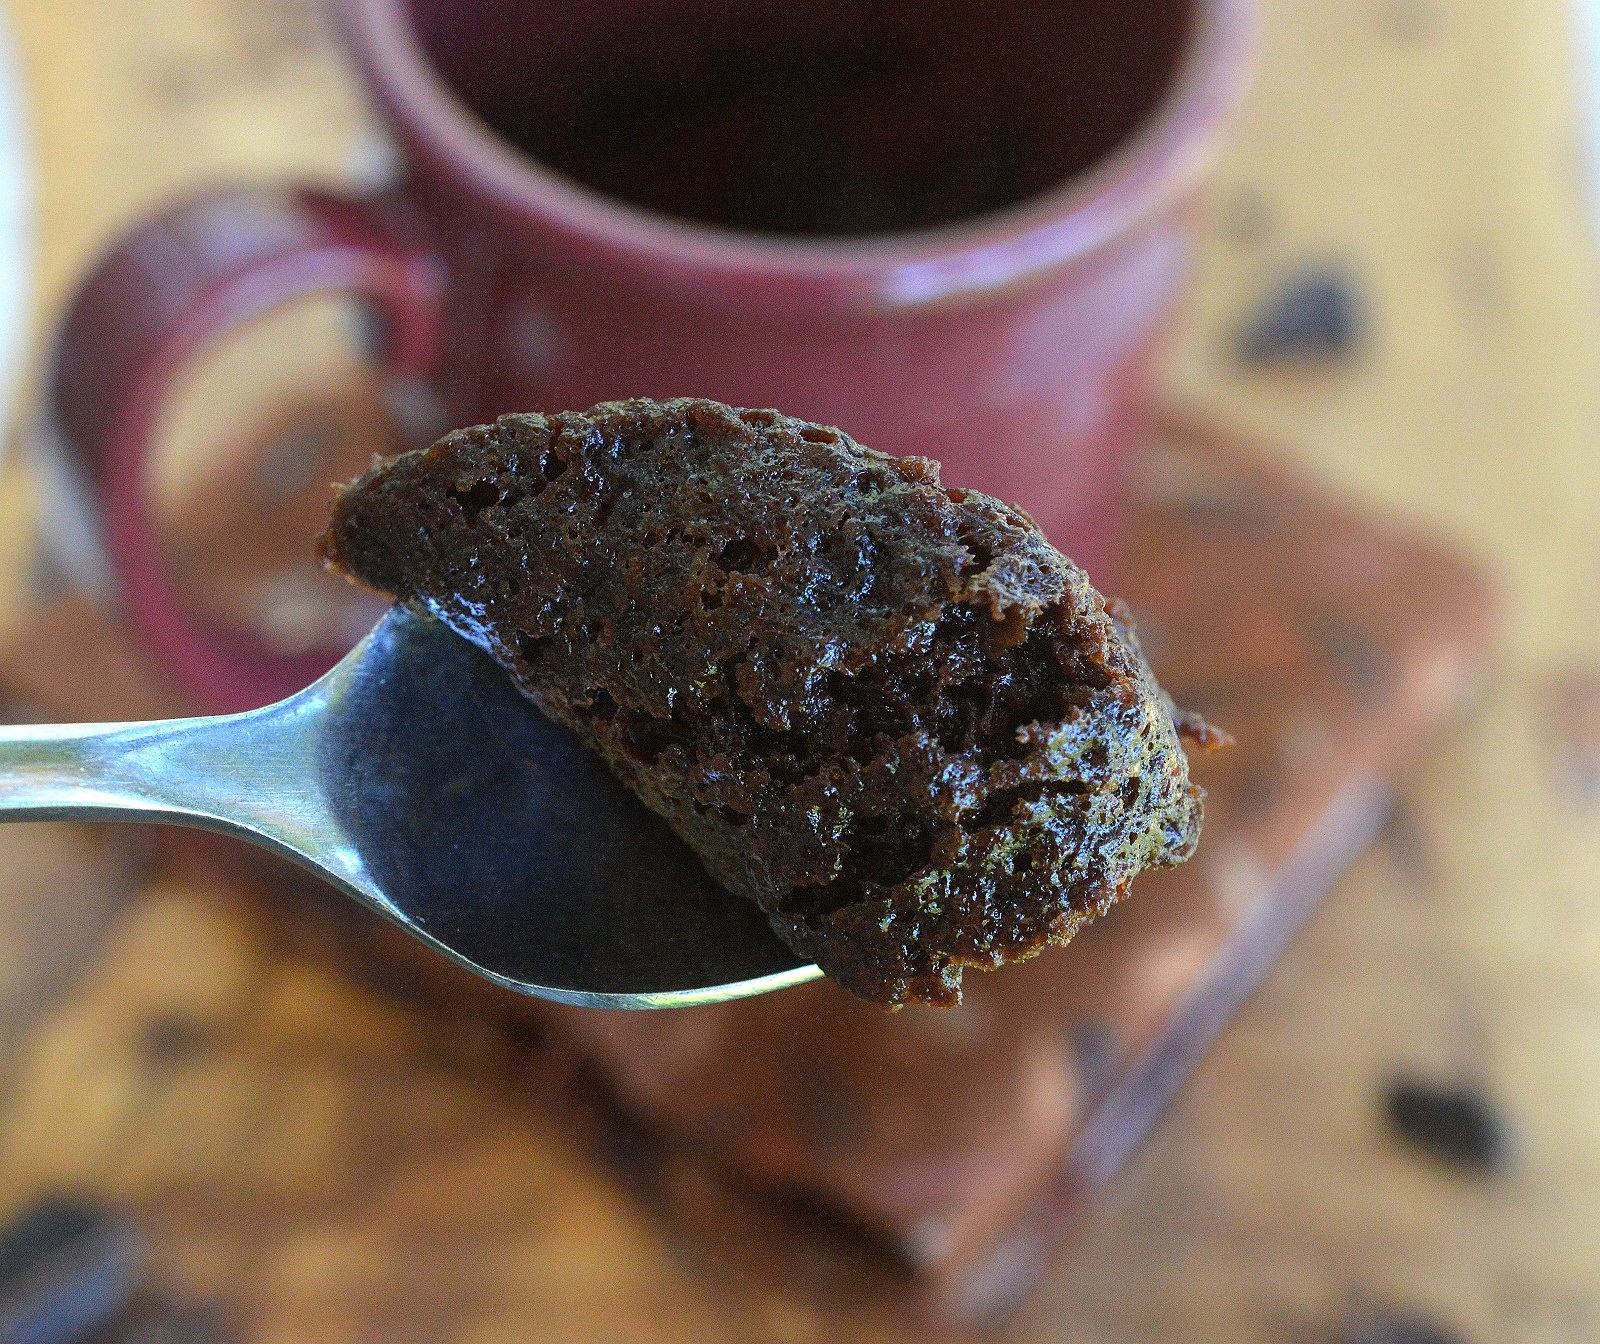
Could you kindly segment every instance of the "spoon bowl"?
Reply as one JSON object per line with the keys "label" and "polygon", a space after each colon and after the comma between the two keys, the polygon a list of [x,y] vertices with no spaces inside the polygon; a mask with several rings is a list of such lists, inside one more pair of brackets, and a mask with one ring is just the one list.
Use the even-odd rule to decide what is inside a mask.
{"label": "spoon bowl", "polygon": [[295,860],[465,967],[511,990],[572,1003],[616,1008],[664,1008],[721,1001],[782,988],[821,974],[782,944],[756,906],[713,883],[687,846],[630,794],[569,731],[545,719],[486,655],[430,617],[396,606],[332,671],[287,700],[242,714],[139,724],[0,727],[0,821],[42,819],[168,821],[234,834]]}

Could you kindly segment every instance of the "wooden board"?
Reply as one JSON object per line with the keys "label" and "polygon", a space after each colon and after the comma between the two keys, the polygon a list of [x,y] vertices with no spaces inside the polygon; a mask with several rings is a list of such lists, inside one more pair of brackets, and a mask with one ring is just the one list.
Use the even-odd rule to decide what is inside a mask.
{"label": "wooden board", "polygon": [[[875,1320],[932,1322],[940,1328],[1003,1319],[1137,1145],[1234,1008],[1252,990],[1337,872],[1371,841],[1391,802],[1395,774],[1476,689],[1494,605],[1477,573],[1437,546],[1335,507],[1261,458],[1174,426],[1141,457],[1129,496],[1128,532],[1107,574],[1138,612],[1146,646],[1164,686],[1239,737],[1238,746],[1194,765],[1208,792],[1205,844],[1189,865],[1141,879],[1131,899],[1065,949],[998,976],[974,975],[960,1009],[886,1014],[824,983],[718,1008],[632,1015],[561,1009],[490,989],[283,864],[266,867],[252,849],[162,831],[148,837],[156,880],[203,881],[249,900],[287,947],[347,976],[423,999],[475,1032],[533,1034],[534,1052],[594,1067],[603,1087],[564,1093],[559,1109],[630,1122],[604,1132],[627,1145],[633,1179],[702,1263],[735,1270],[737,1296],[785,1291],[849,1332]],[[46,716],[123,717],[161,712],[161,692],[121,624],[66,594],[38,593],[10,643],[0,643],[0,687]],[[255,1221],[256,1203],[218,1156],[204,1228],[224,1242]],[[114,1196],[156,1222],[174,1218],[171,1195],[112,1187]],[[571,1172],[582,1186],[609,1180],[591,1125],[590,1163]],[[390,1105],[364,1085],[371,1059],[334,1066],[359,1095]],[[794,1271],[826,1250],[829,1275]],[[529,1052],[499,1052],[514,1076]],[[351,1127],[383,1129],[381,1109]],[[464,1206],[485,1195],[464,1183]]]}

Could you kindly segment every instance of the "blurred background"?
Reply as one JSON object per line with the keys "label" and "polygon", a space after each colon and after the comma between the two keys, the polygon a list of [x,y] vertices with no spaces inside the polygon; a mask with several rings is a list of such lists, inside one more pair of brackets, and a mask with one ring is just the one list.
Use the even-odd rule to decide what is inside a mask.
{"label": "blurred background", "polygon": [[[1354,665],[1337,715],[1250,711],[1247,765],[1212,783],[1229,825],[1304,838],[1338,829],[1287,924],[1322,896],[1284,954],[1262,933],[1214,1010],[1174,997],[1162,1023],[1197,1023],[1164,1077],[1077,1034],[1063,1073],[1080,1190],[950,1218],[982,1252],[953,1268],[891,1217],[878,1269],[828,1163],[771,1198],[747,1152],[726,1176],[728,1140],[677,1115],[638,1078],[689,1048],[680,1037],[614,1042],[603,1027],[512,1015],[379,966],[295,880],[202,840],[56,826],[0,827],[0,1218],[23,1219],[0,1244],[0,1339],[71,1338],[75,1312],[110,1338],[296,1340],[856,1340],[1465,1342],[1600,1341],[1600,286],[1597,282],[1600,21],[1555,0],[1262,0],[1259,68],[1201,212],[1197,268],[1158,372],[1154,503],[1183,495],[1186,537],[1255,509],[1344,547],[1338,566],[1288,545],[1206,549],[1197,570],[1276,594],[1249,635],[1249,666],[1272,664],[1305,604],[1350,593],[1381,635],[1319,648]],[[64,305],[109,241],[151,208],[218,180],[308,180],[364,190],[390,185],[399,168],[319,0],[5,0],[0,109],[0,336],[9,438],[0,473],[0,709],[12,721],[160,716],[186,707],[128,638],[75,486],[39,428],[43,379]],[[333,479],[442,428],[437,406],[371,370],[363,313],[337,296],[279,310],[198,359],[164,414],[152,492],[173,571],[195,609],[252,626],[288,656],[349,642],[375,615],[302,559]],[[1166,1112],[1093,1158],[1074,1145],[1095,1111],[1097,1066]],[[1278,892],[1273,843],[1225,848],[1206,879],[1219,891]],[[1353,823],[1313,784],[1379,754],[1382,808]],[[1196,984],[1210,952],[1163,944],[1140,982]],[[1360,694],[1392,665],[1430,708],[1405,715]],[[55,1334],[4,1334],[54,1294],[67,1303]],[[1243,804],[1269,757],[1289,773],[1280,798]],[[1334,702],[1290,650],[1283,685]]]}

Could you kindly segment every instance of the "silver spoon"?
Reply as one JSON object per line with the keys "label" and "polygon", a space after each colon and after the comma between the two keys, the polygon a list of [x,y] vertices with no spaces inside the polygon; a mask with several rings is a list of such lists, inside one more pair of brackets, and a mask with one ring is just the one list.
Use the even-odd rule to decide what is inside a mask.
{"label": "silver spoon", "polygon": [[660,1008],[722,1001],[786,987],[820,974],[783,946],[755,906],[712,883],[690,851],[565,730],[544,719],[487,656],[437,622],[397,606],[332,671],[290,699],[244,714],[132,724],[0,727],[0,821],[40,819],[165,821],[233,834],[293,859],[461,964],[510,990],[590,1006]]}

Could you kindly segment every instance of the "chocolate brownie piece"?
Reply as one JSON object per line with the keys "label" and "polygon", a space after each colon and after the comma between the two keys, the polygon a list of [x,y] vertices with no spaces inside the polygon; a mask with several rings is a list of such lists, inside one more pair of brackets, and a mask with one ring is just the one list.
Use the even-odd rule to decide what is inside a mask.
{"label": "chocolate brownie piece", "polygon": [[1125,612],[1103,598],[1022,512],[978,493],[941,486],[936,462],[877,454],[837,431],[770,412],[686,400],[609,402],[584,413],[509,415],[374,466],[338,494],[319,550],[333,568],[428,611],[489,652],[543,711],[569,726],[692,846],[718,881],[758,902],[786,942],[855,994],[888,1005],[957,1002],[963,966],[996,967],[1061,942],[1121,897],[1139,870],[1183,861],[1198,840],[1202,794],[1190,781],[1179,732],[1205,738],[1205,727],[1177,716],[1144,662]]}

